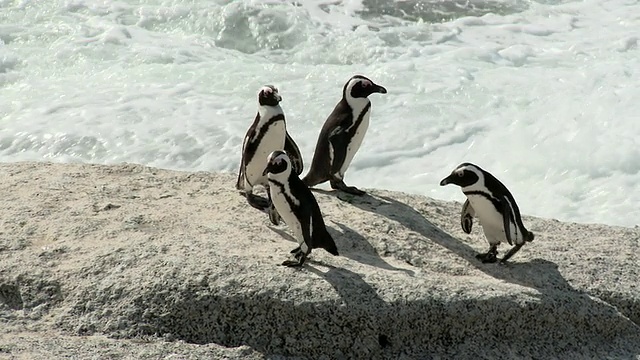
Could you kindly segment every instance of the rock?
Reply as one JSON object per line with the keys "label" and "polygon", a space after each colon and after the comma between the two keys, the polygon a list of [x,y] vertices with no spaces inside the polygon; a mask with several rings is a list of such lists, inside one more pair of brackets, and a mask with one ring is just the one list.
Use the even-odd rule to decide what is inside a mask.
{"label": "rock", "polygon": [[[302,270],[279,266],[295,245],[285,226],[273,227],[265,214],[253,209],[235,189],[233,174],[190,173],[164,170],[129,164],[108,166],[81,164],[16,163],[0,165],[0,194],[3,201],[0,219],[0,320],[0,355],[41,359],[69,357],[157,359],[224,358],[376,359],[453,358],[626,358],[640,355],[640,289],[637,284],[640,229],[569,223],[524,216],[525,223],[537,236],[504,266],[480,263],[474,255],[489,248],[479,226],[468,236],[459,227],[460,203],[439,201],[421,196],[372,189],[364,197],[348,197],[321,189],[314,192],[341,255],[336,257],[316,248]],[[95,204],[105,204],[96,213]]]}

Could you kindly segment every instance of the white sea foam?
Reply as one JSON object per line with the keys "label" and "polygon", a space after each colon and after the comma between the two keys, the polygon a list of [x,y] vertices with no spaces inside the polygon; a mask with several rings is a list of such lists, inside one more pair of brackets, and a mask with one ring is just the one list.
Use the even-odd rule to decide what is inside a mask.
{"label": "white sea foam", "polygon": [[437,198],[463,200],[463,196],[456,187],[439,187],[437,182],[461,162],[471,161],[492,172],[512,190],[523,213],[580,222],[595,222],[629,226],[640,224],[640,59],[640,4],[634,0],[543,1],[299,0],[295,2],[247,0],[224,1],[148,0],[143,2],[83,0],[18,1],[0,0],[0,161],[38,160],[113,163],[125,161],[175,169],[235,172],[238,167],[242,137],[256,114],[256,92],[264,83],[279,86],[290,131],[300,147],[308,168],[321,125],[340,97],[343,84],[352,75],[360,72],[388,89],[388,95],[372,95],[373,111],[369,131],[345,178],[348,184],[426,194]]}

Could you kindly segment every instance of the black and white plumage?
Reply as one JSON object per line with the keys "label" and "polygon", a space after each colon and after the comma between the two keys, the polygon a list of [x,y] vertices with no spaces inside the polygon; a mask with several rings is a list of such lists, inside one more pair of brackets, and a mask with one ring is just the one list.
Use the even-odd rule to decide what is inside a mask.
{"label": "black and white plumage", "polygon": [[361,195],[365,192],[352,186],[347,186],[344,182],[344,175],[361,145],[365,134],[368,128],[371,111],[371,102],[367,97],[373,93],[387,94],[387,90],[364,76],[355,75],[343,86],[343,96],[326,120],[319,134],[310,170],[302,180],[307,186],[311,187],[329,180],[333,189],[338,189],[351,194]]}
{"label": "black and white plumage", "polygon": [[293,267],[302,266],[313,248],[322,248],[335,256],[339,255],[334,241],[326,228],[318,203],[310,190],[292,169],[290,159],[284,151],[278,150],[269,155],[266,168],[263,173],[268,177],[270,197],[276,210],[287,225],[299,243],[298,247],[291,251],[296,260],[286,260],[282,265]]}
{"label": "black and white plumage", "polygon": [[294,171],[299,175],[303,169],[302,157],[298,147],[287,131],[284,113],[280,105],[282,99],[276,87],[267,84],[258,91],[258,111],[254,121],[248,130],[243,140],[242,154],[236,186],[237,190],[244,190],[249,204],[258,209],[265,210],[270,206],[270,201],[254,194],[252,189],[259,184],[268,187],[267,177],[263,175],[268,155],[275,150],[285,150],[292,160]]}
{"label": "black and white plumage", "polygon": [[497,262],[497,247],[502,241],[514,246],[506,253],[500,262],[505,262],[517,252],[527,242],[534,241],[534,234],[526,229],[523,223],[518,206],[514,198],[506,186],[491,174],[478,166],[470,163],[463,163],[454,169],[451,174],[440,182],[441,187],[451,183],[460,186],[467,199],[462,207],[461,216],[461,227],[465,233],[471,233],[474,217],[478,217],[490,247],[488,253],[476,255],[483,262]]}

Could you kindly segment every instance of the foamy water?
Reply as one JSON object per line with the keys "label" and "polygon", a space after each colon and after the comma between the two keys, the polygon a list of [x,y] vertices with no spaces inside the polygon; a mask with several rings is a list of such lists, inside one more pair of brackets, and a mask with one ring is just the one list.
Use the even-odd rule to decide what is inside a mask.
{"label": "foamy water", "polygon": [[369,131],[345,178],[347,184],[368,188],[383,188],[460,201],[465,199],[458,188],[437,185],[459,162],[472,161],[493,173],[510,188],[524,213],[563,220],[633,226],[640,223],[640,49],[640,3],[629,0],[556,1],[390,0],[208,1],[150,0],[141,2],[81,0],[18,1],[0,0],[0,161],[42,160],[60,162],[116,163],[125,161],[172,169],[235,172],[239,162],[242,137],[256,114],[256,92],[264,83],[279,86],[289,130],[300,147],[308,170],[319,129],[341,95],[343,83],[355,73],[366,75],[389,90],[387,95],[372,94],[373,112]]}

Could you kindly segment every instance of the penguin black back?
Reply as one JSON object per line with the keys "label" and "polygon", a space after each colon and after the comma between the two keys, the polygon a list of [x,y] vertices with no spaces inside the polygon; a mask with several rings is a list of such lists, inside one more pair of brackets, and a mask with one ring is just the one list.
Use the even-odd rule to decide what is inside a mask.
{"label": "penguin black back", "polygon": [[526,228],[522,221],[520,210],[513,196],[506,186],[493,175],[476,165],[469,163],[462,163],[440,182],[441,186],[452,184],[458,185],[467,198],[462,208],[460,221],[463,232],[471,233],[474,215],[479,217],[486,238],[490,245],[489,251],[485,254],[480,254],[476,256],[484,262],[496,262],[497,247],[501,242],[505,241],[511,245],[515,245],[503,258],[501,262],[506,261],[522,247],[524,243],[533,241],[535,235]]}
{"label": "penguin black back", "polygon": [[289,158],[284,151],[275,151],[269,156],[268,165],[264,172],[268,175],[270,186],[270,195],[276,210],[291,230],[301,245],[292,251],[298,261],[286,261],[283,265],[294,266],[299,266],[303,264],[307,255],[315,248],[322,248],[333,255],[339,255],[335,242],[327,230],[318,204],[313,194],[292,169]]}
{"label": "penguin black back", "polygon": [[373,93],[380,93],[384,94],[388,91],[383,87],[374,83],[369,79],[361,75],[354,75],[343,87],[342,97],[326,120],[319,134],[310,170],[303,179],[304,183],[311,187],[329,180],[332,188],[359,195],[365,194],[364,192],[352,186],[348,186],[343,182],[344,175],[360,146],[369,125],[371,103],[367,97]]}
{"label": "penguin black back", "polygon": [[241,160],[236,184],[236,188],[244,192],[250,205],[258,209],[263,210],[269,207],[269,201],[253,193],[253,188],[258,185],[268,186],[268,181],[262,173],[266,165],[266,157],[274,150],[284,149],[288,151],[296,171],[302,172],[302,158],[297,146],[287,131],[284,113],[280,105],[282,98],[274,85],[265,85],[258,92],[258,111],[251,126],[246,133],[243,142]]}

